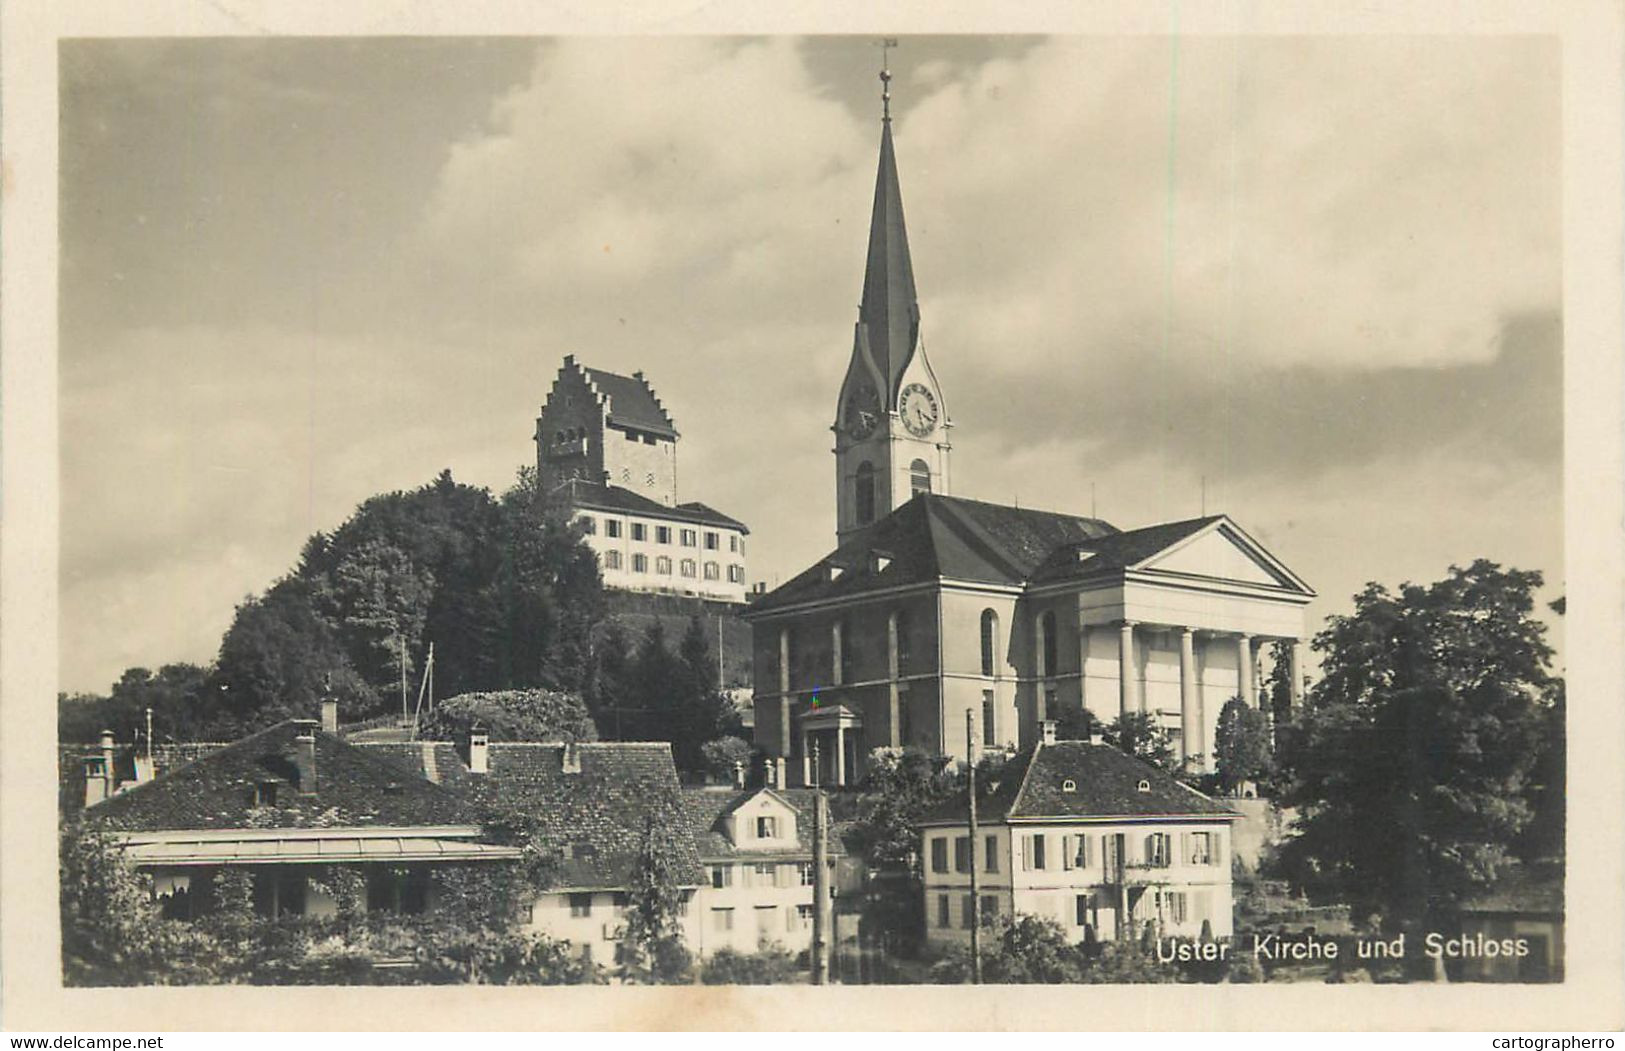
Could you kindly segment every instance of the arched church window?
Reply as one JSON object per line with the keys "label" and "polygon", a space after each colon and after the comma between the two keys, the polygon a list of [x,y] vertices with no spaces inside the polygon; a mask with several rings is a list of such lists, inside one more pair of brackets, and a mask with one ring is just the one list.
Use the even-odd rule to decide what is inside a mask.
{"label": "arched church window", "polygon": [[910,646],[911,634],[911,623],[907,610],[899,609],[891,615],[889,629],[889,640],[891,647],[891,662],[899,676],[909,674],[911,658]]}
{"label": "arched church window", "polygon": [[985,609],[981,615],[981,674],[986,677],[994,677],[997,659],[997,638],[998,620],[996,612],[991,609]]}
{"label": "arched church window", "polygon": [[1052,676],[1056,673],[1057,652],[1056,629],[1056,618],[1053,611],[1046,611],[1040,615],[1038,622],[1039,645],[1041,658],[1039,672],[1040,676]]}
{"label": "arched church window", "polygon": [[874,467],[866,460],[857,467],[855,483],[855,502],[857,523],[861,525],[874,521],[876,503],[874,479]]}
{"label": "arched church window", "polygon": [[931,493],[931,474],[929,466],[923,459],[915,459],[910,466],[910,476],[911,496],[924,492]]}

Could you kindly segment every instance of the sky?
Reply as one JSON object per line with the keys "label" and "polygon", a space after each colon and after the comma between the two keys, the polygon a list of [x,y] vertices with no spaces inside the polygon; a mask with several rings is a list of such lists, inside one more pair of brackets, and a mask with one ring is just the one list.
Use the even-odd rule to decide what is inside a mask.
{"label": "sky", "polygon": [[[368,495],[425,484],[441,471],[500,492],[533,457],[533,422],[564,354],[615,372],[645,371],[679,427],[680,499],[705,501],[751,526],[750,577],[774,586],[834,547],[832,424],[859,296],[879,137],[879,47],[871,38],[582,38],[73,40],[61,47],[61,690],[102,692],[126,667],[212,661],[236,605],[291,570],[306,536],[335,527]],[[1384,37],[903,37],[891,57],[896,146],[926,343],[954,429],[954,494],[1102,517],[1122,528],[1225,511],[1317,589],[1311,631],[1366,583],[1430,582],[1479,557],[1546,574],[1545,601],[1562,594],[1562,282],[1559,51],[1552,38]]]}

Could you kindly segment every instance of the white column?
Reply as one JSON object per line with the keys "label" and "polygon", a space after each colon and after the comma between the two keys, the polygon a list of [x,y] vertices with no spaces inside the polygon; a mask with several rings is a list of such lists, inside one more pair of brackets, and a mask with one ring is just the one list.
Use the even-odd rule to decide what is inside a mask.
{"label": "white column", "polygon": [[1120,716],[1126,716],[1142,707],[1137,702],[1136,664],[1134,646],[1134,628],[1136,622],[1125,620],[1120,627],[1119,653],[1120,689]]}
{"label": "white column", "polygon": [[1293,639],[1290,644],[1289,651],[1289,666],[1291,706],[1295,709],[1301,705],[1303,698],[1303,676],[1302,672],[1303,656],[1301,640]]}
{"label": "white column", "polygon": [[1253,654],[1251,636],[1243,634],[1236,637],[1238,669],[1238,693],[1247,707],[1258,708],[1255,672],[1256,663]]}
{"label": "white column", "polygon": [[802,759],[803,787],[811,786],[812,782],[811,761],[811,731],[803,731],[802,740]]}
{"label": "white column", "polygon": [[1187,763],[1200,752],[1200,739],[1198,702],[1195,676],[1194,635],[1193,628],[1181,628],[1180,637],[1181,729],[1181,761]]}
{"label": "white column", "polygon": [[838,786],[844,786],[846,782],[845,737],[844,728],[837,723],[835,734],[836,754],[836,762],[834,783]]}
{"label": "white column", "polygon": [[787,759],[791,753],[791,725],[792,721],[791,700],[789,695],[785,693],[780,695],[780,746],[779,757]]}

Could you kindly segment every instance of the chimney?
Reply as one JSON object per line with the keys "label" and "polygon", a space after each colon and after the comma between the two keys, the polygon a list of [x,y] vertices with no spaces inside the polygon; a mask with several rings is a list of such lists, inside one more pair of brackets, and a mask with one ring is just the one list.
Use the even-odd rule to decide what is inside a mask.
{"label": "chimney", "polygon": [[572,741],[564,744],[562,751],[561,772],[565,774],[581,774],[581,764],[579,746],[576,742]]}
{"label": "chimney", "polygon": [[317,720],[305,719],[298,719],[293,721],[297,733],[294,740],[294,760],[297,772],[297,790],[300,795],[313,795],[317,793],[316,738]]}
{"label": "chimney", "polygon": [[733,768],[734,785],[736,789],[744,789],[746,786],[746,771],[745,764],[741,761],[735,761]]}
{"label": "chimney", "polygon": [[139,784],[153,779],[155,775],[155,765],[153,739],[153,710],[148,706],[145,710],[145,724],[146,728],[144,748],[138,749],[134,757],[134,781]]}
{"label": "chimney", "polygon": [[773,769],[772,772],[772,782],[773,786],[781,789],[786,787],[785,779],[786,775],[786,765],[784,757],[778,757],[772,760]]}
{"label": "chimney", "polygon": [[320,710],[321,716],[321,727],[323,731],[329,734],[337,735],[339,729],[338,714],[338,704],[335,698],[328,696],[324,696],[321,702]]}
{"label": "chimney", "polygon": [[1047,745],[1056,743],[1057,722],[1053,720],[1039,720],[1040,738],[1042,743]]}
{"label": "chimney", "polygon": [[115,741],[113,732],[105,728],[100,735],[100,747],[104,788],[103,798],[109,797],[115,794],[116,787],[115,762]]}
{"label": "chimney", "polygon": [[468,740],[468,769],[471,774],[487,774],[489,769],[489,732],[481,725],[476,723],[470,728]]}
{"label": "chimney", "polygon": [[97,752],[83,756],[85,776],[85,793],[84,804],[87,808],[105,799],[108,793],[105,772],[105,757]]}

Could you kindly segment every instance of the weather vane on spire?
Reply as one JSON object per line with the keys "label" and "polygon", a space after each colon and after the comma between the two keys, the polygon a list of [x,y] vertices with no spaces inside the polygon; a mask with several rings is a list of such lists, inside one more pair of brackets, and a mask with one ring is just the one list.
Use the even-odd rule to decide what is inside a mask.
{"label": "weather vane on spire", "polygon": [[883,56],[882,67],[879,78],[882,83],[883,120],[890,121],[889,105],[890,99],[889,83],[892,78],[889,68],[889,49],[899,46],[896,38],[883,38],[881,43]]}

